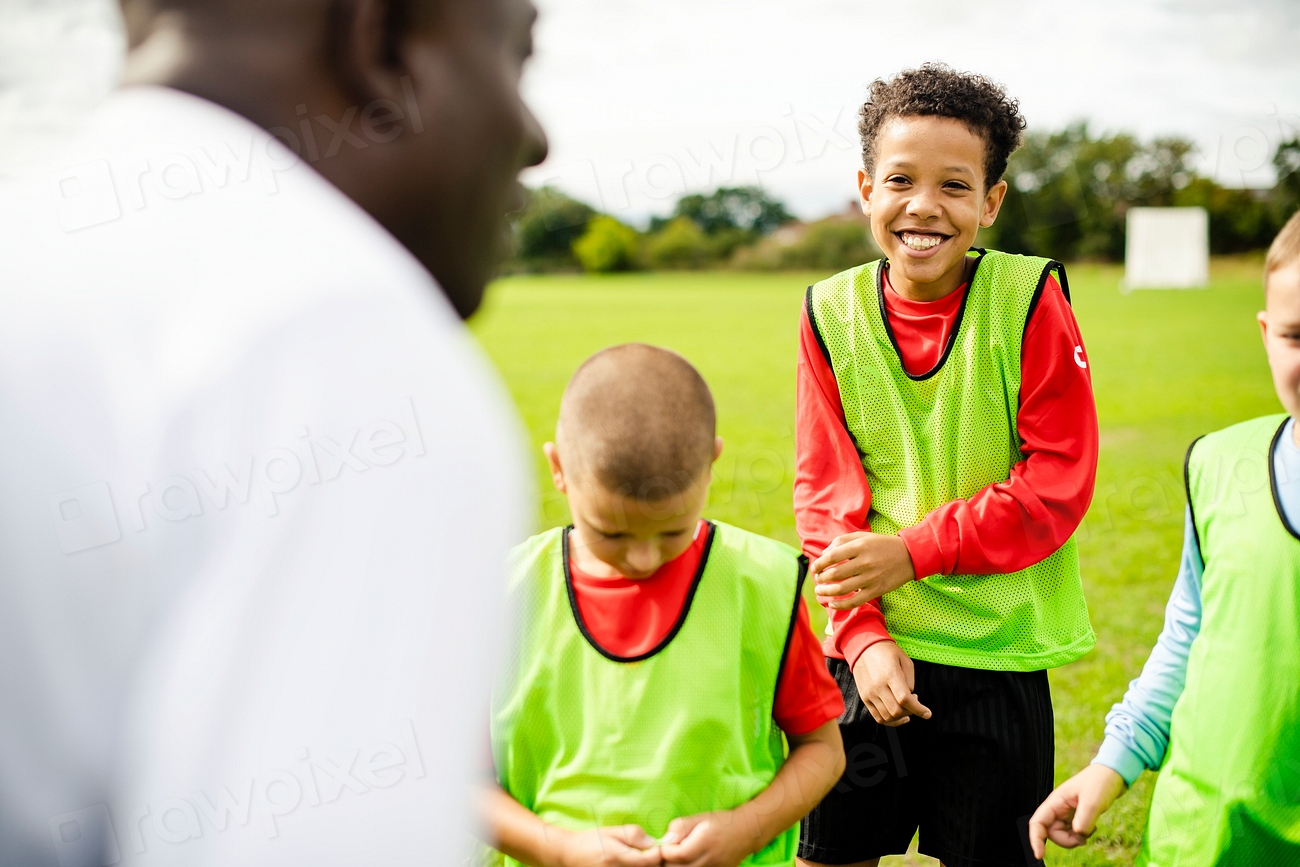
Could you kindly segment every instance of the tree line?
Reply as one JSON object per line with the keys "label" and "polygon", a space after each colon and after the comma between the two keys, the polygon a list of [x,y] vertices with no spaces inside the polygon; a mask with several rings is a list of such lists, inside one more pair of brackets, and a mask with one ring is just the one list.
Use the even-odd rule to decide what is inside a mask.
{"label": "tree line", "polygon": [[[1027,134],[1023,147],[1012,156],[1007,172],[1008,192],[997,222],[976,239],[980,246],[1069,260],[1121,261],[1124,253],[1126,213],[1130,207],[1201,206],[1209,213],[1211,253],[1230,254],[1265,248],[1290,214],[1300,208],[1300,137],[1280,144],[1272,157],[1278,182],[1269,190],[1228,188],[1197,174],[1191,164],[1195,145],[1183,138],[1159,138],[1146,143],[1129,134],[1094,135],[1083,122],[1056,132]],[[596,273],[631,270],[697,269],[723,267],[766,270],[801,268],[824,270],[847,268],[879,256],[864,220],[848,212],[810,223],[797,222],[784,205],[757,187],[735,187],[681,197],[668,217],[655,217],[644,232],[548,186],[531,192],[527,206],[512,221],[514,250],[505,270],[512,272],[583,270]]]}

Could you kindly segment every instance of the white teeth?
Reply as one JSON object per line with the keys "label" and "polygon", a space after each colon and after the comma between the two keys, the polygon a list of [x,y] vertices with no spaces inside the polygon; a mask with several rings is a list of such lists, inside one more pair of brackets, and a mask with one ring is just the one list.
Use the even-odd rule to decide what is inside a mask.
{"label": "white teeth", "polygon": [[902,238],[906,246],[914,250],[920,251],[929,249],[934,247],[941,243],[944,238],[933,236],[910,234],[904,234]]}

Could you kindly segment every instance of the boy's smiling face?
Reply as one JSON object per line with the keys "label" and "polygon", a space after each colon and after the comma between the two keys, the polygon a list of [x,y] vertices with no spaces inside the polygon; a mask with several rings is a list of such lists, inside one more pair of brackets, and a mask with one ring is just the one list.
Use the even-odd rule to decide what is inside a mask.
{"label": "boy's smiling face", "polygon": [[890,262],[889,280],[896,293],[913,300],[937,300],[957,289],[965,279],[965,255],[980,228],[993,224],[1008,187],[1004,180],[985,189],[985,140],[959,119],[930,116],[892,117],[880,127],[876,139],[874,172],[859,170],[858,179],[863,210],[871,219],[872,234]]}
{"label": "boy's smiling face", "polygon": [[1273,271],[1266,276],[1266,309],[1257,315],[1276,392],[1282,405],[1291,416],[1296,417],[1300,411],[1300,262]]}

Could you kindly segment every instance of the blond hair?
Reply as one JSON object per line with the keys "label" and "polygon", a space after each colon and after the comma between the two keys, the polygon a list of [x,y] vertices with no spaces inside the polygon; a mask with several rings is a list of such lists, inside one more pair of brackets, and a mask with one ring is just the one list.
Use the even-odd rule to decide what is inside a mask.
{"label": "blond hair", "polygon": [[1277,270],[1295,265],[1300,263],[1300,211],[1296,211],[1287,222],[1273,241],[1268,251],[1265,266],[1265,272],[1266,276]]}

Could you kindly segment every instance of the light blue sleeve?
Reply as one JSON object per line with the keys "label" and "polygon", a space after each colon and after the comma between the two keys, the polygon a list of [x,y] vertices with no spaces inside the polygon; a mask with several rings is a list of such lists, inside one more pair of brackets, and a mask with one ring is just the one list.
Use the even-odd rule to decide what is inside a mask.
{"label": "light blue sleeve", "polygon": [[1107,715],[1104,741],[1093,763],[1105,765],[1120,774],[1130,786],[1145,768],[1153,770],[1160,768],[1168,744],[1172,711],[1184,687],[1190,648],[1200,629],[1202,609],[1201,588],[1203,564],[1189,507],[1186,514],[1183,552],[1178,575],[1166,611],[1164,628],[1139,677],[1131,682],[1125,696]]}

